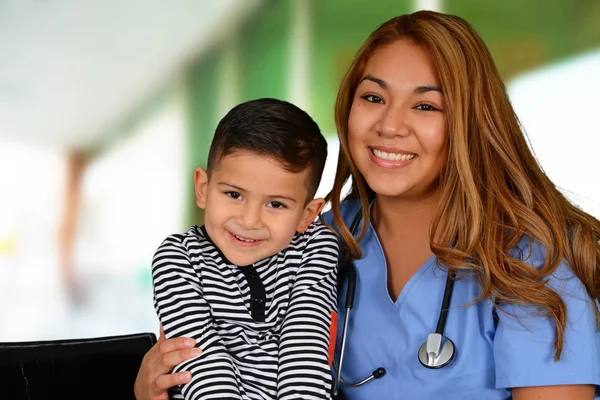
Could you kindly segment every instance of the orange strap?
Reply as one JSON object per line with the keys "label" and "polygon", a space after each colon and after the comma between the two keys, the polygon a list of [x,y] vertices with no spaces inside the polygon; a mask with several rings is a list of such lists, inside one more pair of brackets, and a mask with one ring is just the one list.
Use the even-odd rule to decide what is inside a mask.
{"label": "orange strap", "polygon": [[335,348],[337,330],[338,316],[335,311],[331,311],[331,322],[329,332],[329,336],[328,359],[328,363],[330,367],[333,364]]}

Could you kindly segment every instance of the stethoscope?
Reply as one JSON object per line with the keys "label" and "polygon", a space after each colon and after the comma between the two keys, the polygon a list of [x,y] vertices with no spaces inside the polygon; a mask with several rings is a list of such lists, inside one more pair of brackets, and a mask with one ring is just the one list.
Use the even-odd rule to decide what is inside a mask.
{"label": "stethoscope", "polygon": [[[450,271],[447,275],[441,308],[435,332],[429,334],[426,341],[421,345],[418,351],[418,359],[423,366],[430,369],[440,369],[451,363],[457,353],[454,343],[448,338],[443,336],[454,287],[454,276]],[[374,370],[371,375],[355,383],[345,381],[342,377],[342,368],[347,337],[347,331],[350,311],[353,307],[356,287],[356,267],[352,261],[347,261],[340,269],[341,275],[346,274],[347,288],[345,306],[346,311],[343,322],[343,327],[340,345],[339,364],[333,363],[335,375],[333,387],[333,396],[337,395],[341,384],[351,387],[359,387],[372,380],[382,378],[386,373],[385,368],[380,367]],[[357,227],[362,218],[362,211],[359,210],[353,220],[350,227],[351,234],[355,235]]]}

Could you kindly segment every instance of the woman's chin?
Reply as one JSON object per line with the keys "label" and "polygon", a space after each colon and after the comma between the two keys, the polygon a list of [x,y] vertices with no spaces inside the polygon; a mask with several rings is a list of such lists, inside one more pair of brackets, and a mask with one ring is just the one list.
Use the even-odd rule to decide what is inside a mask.
{"label": "woman's chin", "polygon": [[376,194],[378,196],[397,200],[414,201],[424,201],[433,197],[438,198],[437,193],[437,187],[431,186],[425,188],[406,184],[401,185],[401,184],[392,185],[388,184],[373,185],[369,185]]}

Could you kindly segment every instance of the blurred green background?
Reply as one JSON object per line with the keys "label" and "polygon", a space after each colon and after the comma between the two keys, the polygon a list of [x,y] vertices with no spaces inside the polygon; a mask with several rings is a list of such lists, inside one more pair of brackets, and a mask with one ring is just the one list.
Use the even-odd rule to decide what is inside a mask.
{"label": "blurred green background", "polygon": [[325,194],[332,182],[337,154],[333,109],[339,83],[359,46],[377,26],[393,16],[425,8],[461,15],[477,29],[490,48],[537,157],[551,178],[580,206],[600,218],[600,173],[595,148],[599,145],[600,37],[600,2],[593,0],[524,1],[428,0],[219,0],[99,2],[6,0],[0,3],[0,304],[0,341],[30,340],[107,335],[158,330],[153,308],[150,278],[150,257],[165,236],[201,222],[202,214],[195,206],[193,192],[193,167],[205,165],[208,147],[217,121],[236,103],[259,97],[277,97],[298,104],[315,118],[330,141],[330,158],[319,194]]}

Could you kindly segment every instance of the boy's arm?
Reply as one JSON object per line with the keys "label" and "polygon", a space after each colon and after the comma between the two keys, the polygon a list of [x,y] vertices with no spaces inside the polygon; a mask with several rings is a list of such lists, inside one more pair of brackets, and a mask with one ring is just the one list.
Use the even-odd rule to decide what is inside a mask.
{"label": "boy's arm", "polygon": [[[192,372],[192,380],[180,387],[186,400],[220,398],[224,396],[230,398],[240,398],[239,384],[234,372],[233,364],[213,324],[209,305],[203,297],[200,278],[191,263],[188,252],[183,243],[184,235],[172,235],[163,242],[156,252],[152,264],[152,275],[154,291],[154,305],[159,319],[163,326],[166,338],[181,337],[192,337],[196,342],[196,347],[202,348],[202,354],[178,365],[172,370],[175,372],[188,371]],[[209,378],[219,376],[219,387],[216,391],[214,379]]]}
{"label": "boy's arm", "polygon": [[330,367],[332,350],[335,342],[337,315],[337,275],[338,243],[334,234],[324,227],[316,231],[307,244],[291,295],[288,310],[283,323],[279,344],[278,377],[278,399],[329,399],[331,395],[332,376]]}

